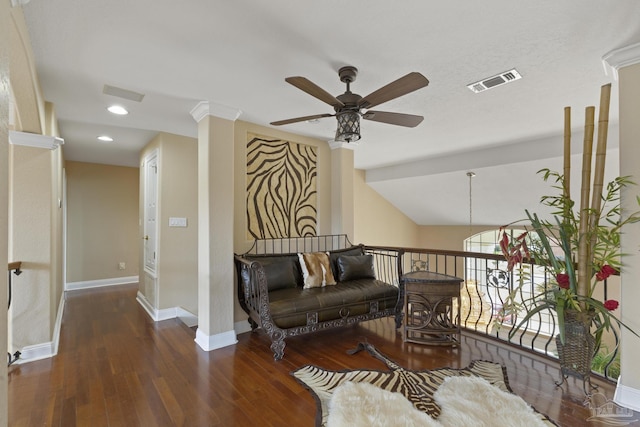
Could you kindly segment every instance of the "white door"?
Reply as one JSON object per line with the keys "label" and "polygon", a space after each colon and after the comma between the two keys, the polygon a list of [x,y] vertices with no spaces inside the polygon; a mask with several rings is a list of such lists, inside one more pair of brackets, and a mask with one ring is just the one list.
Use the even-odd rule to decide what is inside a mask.
{"label": "white door", "polygon": [[144,256],[144,268],[151,273],[156,273],[157,251],[157,197],[158,177],[157,152],[153,152],[144,160]]}

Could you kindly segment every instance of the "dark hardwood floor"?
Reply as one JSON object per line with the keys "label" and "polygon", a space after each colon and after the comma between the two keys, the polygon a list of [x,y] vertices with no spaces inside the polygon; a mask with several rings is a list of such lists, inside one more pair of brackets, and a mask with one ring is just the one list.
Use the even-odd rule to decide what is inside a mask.
{"label": "dark hardwood floor", "polygon": [[[570,378],[568,386],[554,387],[559,372],[555,363],[473,336],[463,335],[461,348],[454,349],[403,343],[400,333],[395,331],[391,319],[371,321],[357,326],[288,339],[284,361],[273,361],[267,337],[260,332],[241,334],[236,345],[206,353],[194,343],[195,332],[176,319],[153,323],[135,299],[137,286],[119,286],[68,293],[66,301],[58,355],[49,359],[9,367],[9,418],[11,426],[292,426],[314,426],[316,407],[313,398],[289,373],[307,363],[334,370],[362,368],[387,369],[382,363],[364,352],[349,356],[346,351],[366,340],[404,367],[416,370],[444,367],[465,367],[474,359],[491,360],[506,365],[511,389],[562,426],[599,426],[594,422],[586,422],[591,413],[583,405],[582,383]],[[612,398],[614,385],[596,380],[607,397]],[[640,426],[640,421],[629,425]]]}

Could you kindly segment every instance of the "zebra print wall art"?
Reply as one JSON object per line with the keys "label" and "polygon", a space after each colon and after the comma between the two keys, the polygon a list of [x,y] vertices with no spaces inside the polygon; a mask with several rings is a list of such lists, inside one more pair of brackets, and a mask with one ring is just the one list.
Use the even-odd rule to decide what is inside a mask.
{"label": "zebra print wall art", "polygon": [[258,135],[248,134],[247,151],[246,198],[247,214],[247,239],[254,239],[315,236],[317,232],[317,194],[316,185],[317,163],[317,147],[276,139],[272,139]]}

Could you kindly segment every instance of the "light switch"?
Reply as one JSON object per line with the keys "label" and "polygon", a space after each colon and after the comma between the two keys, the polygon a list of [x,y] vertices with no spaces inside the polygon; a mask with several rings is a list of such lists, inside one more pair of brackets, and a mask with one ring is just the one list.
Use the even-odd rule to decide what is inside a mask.
{"label": "light switch", "polygon": [[181,217],[170,217],[169,220],[169,227],[187,227],[187,218]]}

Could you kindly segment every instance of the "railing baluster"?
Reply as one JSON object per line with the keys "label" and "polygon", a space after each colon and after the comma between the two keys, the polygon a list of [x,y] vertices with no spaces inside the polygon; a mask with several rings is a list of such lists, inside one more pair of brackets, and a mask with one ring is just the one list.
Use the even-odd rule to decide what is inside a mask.
{"label": "railing baluster", "polygon": [[[540,312],[524,325],[509,339],[509,334],[519,323],[529,309],[533,308],[530,298],[538,293],[536,289],[550,287],[552,279],[542,266],[538,266],[531,260],[524,264],[522,272],[506,271],[506,262],[503,256],[499,254],[413,248],[404,248],[404,258],[402,264],[407,272],[421,267],[429,271],[453,275],[464,278],[460,302],[462,306],[460,321],[463,328],[517,345],[530,350],[552,357],[557,358],[555,341],[557,321],[555,312]],[[604,367],[604,375],[609,378],[618,353],[619,341],[618,332],[614,329],[609,341],[613,341],[614,348]],[[513,313],[504,311],[505,304],[509,302],[506,297],[513,294],[517,303],[525,303],[521,312]],[[604,293],[605,301],[611,292],[610,283],[605,280]],[[492,273],[499,277],[489,277]],[[518,286],[522,280],[523,286]]]}

